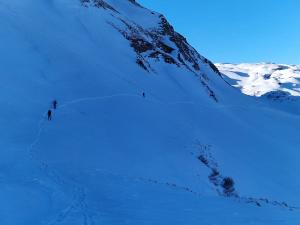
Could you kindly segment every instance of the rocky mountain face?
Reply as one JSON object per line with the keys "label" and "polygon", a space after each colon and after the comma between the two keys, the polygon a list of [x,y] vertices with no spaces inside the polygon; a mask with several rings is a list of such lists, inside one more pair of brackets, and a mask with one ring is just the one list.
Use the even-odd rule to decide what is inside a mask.
{"label": "rocky mountain face", "polygon": [[[118,30],[123,37],[129,41],[130,45],[136,53],[136,62],[140,67],[148,72],[156,73],[155,69],[150,65],[153,63],[162,61],[168,64],[172,64],[178,67],[182,67],[188,70],[198,76],[203,86],[206,90],[208,94],[213,100],[218,101],[218,100],[213,90],[209,84],[209,77],[207,73],[205,73],[201,66],[207,67],[218,75],[220,75],[220,73],[215,65],[209,60],[198,53],[187,41],[181,34],[177,33],[164,16],[158,13],[148,11],[147,9],[143,8],[143,10],[150,12],[156,23],[149,27],[145,27],[145,24],[140,24],[139,21],[128,20],[124,15],[111,5],[103,0],[80,0],[83,6],[88,7],[94,7],[109,10],[112,16],[119,20],[119,23],[113,22],[109,22],[111,26]],[[143,7],[133,0],[128,0],[129,2],[138,7]]]}

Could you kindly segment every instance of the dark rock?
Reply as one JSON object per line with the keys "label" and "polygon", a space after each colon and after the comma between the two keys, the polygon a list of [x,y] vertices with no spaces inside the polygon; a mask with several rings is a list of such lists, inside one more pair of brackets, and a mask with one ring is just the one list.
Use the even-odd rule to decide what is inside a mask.
{"label": "dark rock", "polygon": [[292,100],[292,97],[290,93],[288,92],[277,90],[279,91],[272,91],[261,96],[262,98],[266,98],[270,100],[276,101],[291,100]]}
{"label": "dark rock", "polygon": [[150,43],[141,38],[130,37],[128,38],[131,43],[131,45],[137,53],[143,53],[147,51],[154,50],[154,46]]}
{"label": "dark rock", "polygon": [[110,5],[103,0],[80,0],[83,6],[87,7],[91,6],[99,8],[108,9],[113,11],[118,13],[120,13],[116,10]]}

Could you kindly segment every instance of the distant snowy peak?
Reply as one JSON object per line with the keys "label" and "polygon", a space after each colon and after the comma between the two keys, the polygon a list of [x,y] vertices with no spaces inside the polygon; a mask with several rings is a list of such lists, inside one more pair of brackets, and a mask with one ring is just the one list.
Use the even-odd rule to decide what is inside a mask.
{"label": "distant snowy peak", "polygon": [[223,78],[227,81],[233,86],[239,88],[245,94],[258,97],[265,96],[272,99],[277,99],[286,98],[289,96],[300,96],[300,66],[298,65],[272,64],[274,63],[260,63],[256,64],[216,64],[216,65],[222,74]]}

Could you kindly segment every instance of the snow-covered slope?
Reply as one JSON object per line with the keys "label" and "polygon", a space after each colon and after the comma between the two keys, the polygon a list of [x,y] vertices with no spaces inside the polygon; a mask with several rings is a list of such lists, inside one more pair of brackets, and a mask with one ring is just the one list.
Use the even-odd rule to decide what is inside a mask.
{"label": "snow-covered slope", "polygon": [[243,93],[248,95],[255,96],[261,96],[267,94],[271,92],[285,92],[292,96],[300,96],[300,84],[299,80],[300,76],[300,66],[294,65],[285,65],[269,63],[260,63],[258,64],[216,64],[216,65],[224,76],[227,81],[234,86],[240,88]]}
{"label": "snow-covered slope", "polygon": [[[300,218],[298,207],[300,203],[298,175],[300,171],[298,147],[300,143],[298,136],[299,117],[294,114],[282,113],[236,91],[225,82],[214,65],[195,51],[180,34],[176,33],[163,16],[144,8],[132,0],[40,0],[0,0],[0,48],[2,53],[0,57],[0,104],[1,139],[0,164],[0,224],[13,225],[44,225],[153,224],[200,224],[204,225],[297,224]],[[47,121],[46,114],[49,108],[53,113],[53,121]],[[50,104],[55,98],[58,102],[58,107],[55,111]],[[230,180],[225,177],[231,177],[235,183],[233,187]]]}

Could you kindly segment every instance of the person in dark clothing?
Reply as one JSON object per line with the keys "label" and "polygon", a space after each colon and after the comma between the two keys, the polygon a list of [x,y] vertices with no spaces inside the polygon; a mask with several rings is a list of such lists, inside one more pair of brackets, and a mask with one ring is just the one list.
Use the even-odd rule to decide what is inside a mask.
{"label": "person in dark clothing", "polygon": [[143,92],[142,95],[145,99],[145,92]]}
{"label": "person in dark clothing", "polygon": [[47,114],[48,116],[48,120],[49,122],[52,118],[52,111],[50,110],[49,109]]}
{"label": "person in dark clothing", "polygon": [[54,100],[53,103],[53,108],[56,109],[57,107],[57,100]]}

